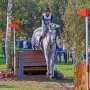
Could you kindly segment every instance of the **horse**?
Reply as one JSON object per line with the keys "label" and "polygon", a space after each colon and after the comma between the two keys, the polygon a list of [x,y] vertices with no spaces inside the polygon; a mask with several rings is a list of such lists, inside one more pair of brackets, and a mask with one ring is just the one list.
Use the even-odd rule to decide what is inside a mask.
{"label": "horse", "polygon": [[[44,37],[42,41],[42,43],[44,54],[46,60],[47,70],[47,76],[51,77],[50,78],[50,79],[54,79],[54,61],[55,57],[56,45],[56,28],[61,27],[59,25],[52,23],[51,22],[50,27],[48,31]],[[32,48],[35,49],[35,48],[38,44],[40,37],[42,34],[42,27],[37,28],[36,30],[34,30],[31,41],[32,45]]]}

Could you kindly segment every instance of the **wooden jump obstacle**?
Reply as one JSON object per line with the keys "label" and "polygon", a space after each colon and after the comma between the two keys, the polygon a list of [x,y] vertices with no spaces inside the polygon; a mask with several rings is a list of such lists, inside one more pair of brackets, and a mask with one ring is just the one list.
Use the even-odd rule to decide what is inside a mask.
{"label": "wooden jump obstacle", "polygon": [[[20,74],[21,76],[21,73],[27,73],[38,72],[42,72],[46,73],[47,70],[46,63],[45,59],[44,54],[41,50],[16,50],[16,75]],[[14,68],[14,61],[12,56],[12,65]]]}
{"label": "wooden jump obstacle", "polygon": [[[86,90],[86,71],[87,73],[86,64],[86,60],[82,60],[84,61],[80,61],[79,63],[75,64],[74,69],[74,80],[73,78],[74,82],[74,89],[72,90]],[[90,76],[89,77],[89,84],[90,82]],[[90,71],[90,66],[89,67],[89,73]],[[90,83],[89,85],[89,90],[90,88]],[[90,61],[88,62],[89,64],[90,65]],[[88,74],[90,75],[90,73]]]}

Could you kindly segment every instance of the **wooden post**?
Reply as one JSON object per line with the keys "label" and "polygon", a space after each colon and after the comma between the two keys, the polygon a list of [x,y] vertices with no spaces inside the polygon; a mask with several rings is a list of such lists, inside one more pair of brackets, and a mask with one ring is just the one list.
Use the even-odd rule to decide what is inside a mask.
{"label": "wooden post", "polygon": [[24,52],[23,51],[19,51],[19,64],[18,73],[18,77],[23,77],[24,73]]}
{"label": "wooden post", "polygon": [[16,72],[17,71],[16,64],[16,51],[15,47],[16,43],[15,30],[15,28],[13,28],[14,38],[14,75],[16,75],[15,71]]}

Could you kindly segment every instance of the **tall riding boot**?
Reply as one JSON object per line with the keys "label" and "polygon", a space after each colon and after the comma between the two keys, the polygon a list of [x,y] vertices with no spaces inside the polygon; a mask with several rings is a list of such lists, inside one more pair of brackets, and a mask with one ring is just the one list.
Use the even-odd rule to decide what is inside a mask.
{"label": "tall riding boot", "polygon": [[41,45],[41,41],[43,37],[42,35],[39,40],[39,45]]}

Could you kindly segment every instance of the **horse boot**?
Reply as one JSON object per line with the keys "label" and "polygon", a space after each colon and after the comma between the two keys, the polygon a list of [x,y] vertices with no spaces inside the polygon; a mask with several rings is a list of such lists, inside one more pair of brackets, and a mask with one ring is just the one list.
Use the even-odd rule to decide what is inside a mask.
{"label": "horse boot", "polygon": [[51,78],[49,79],[54,80],[54,77],[52,76],[49,77]]}

